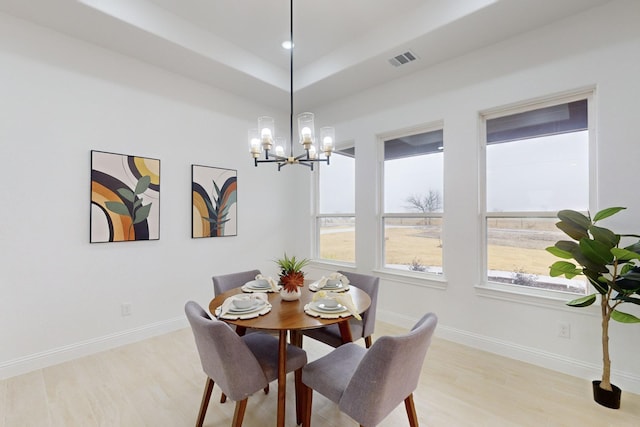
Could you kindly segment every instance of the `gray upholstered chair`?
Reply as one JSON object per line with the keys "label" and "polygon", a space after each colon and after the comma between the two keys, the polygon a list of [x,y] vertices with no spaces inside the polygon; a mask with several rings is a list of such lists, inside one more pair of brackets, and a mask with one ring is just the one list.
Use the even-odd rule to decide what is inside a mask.
{"label": "gray upholstered chair", "polygon": [[254,280],[256,276],[261,273],[260,270],[251,270],[247,271],[215,276],[212,277],[215,296],[232,289],[241,286],[250,281]]}
{"label": "gray upholstered chair", "polygon": [[413,393],[417,386],[424,359],[437,323],[436,314],[428,313],[419,320],[409,333],[397,337],[385,336],[378,338],[371,348],[367,349],[351,342],[337,348],[325,356],[305,366],[302,371],[302,377],[304,398],[303,427],[310,427],[313,389],[339,405],[340,410],[351,417],[362,426],[374,426],[379,423],[404,400],[410,426],[415,427],[419,425],[413,401]]}
{"label": "gray upholstered chair", "polygon": [[[222,275],[212,276],[214,295],[218,295],[225,292],[243,285],[248,282],[254,280],[257,275],[261,274],[260,270],[250,270]],[[264,332],[249,328],[243,333]],[[220,399],[220,403],[226,403],[226,397],[223,392]],[[268,394],[269,390],[268,384],[264,389],[265,394]]]}
{"label": "gray upholstered chair", "polygon": [[[240,337],[224,322],[213,319],[195,302],[190,301],[185,304],[185,312],[192,329],[204,372],[207,378],[196,425],[200,427],[203,423],[213,387],[215,382],[230,399],[237,401],[232,426],[237,427],[241,426],[249,395],[266,387],[269,383],[277,378],[278,364],[278,339],[266,334],[250,334]],[[301,409],[299,405],[301,369],[307,362],[306,352],[300,348],[288,344],[286,367],[287,372],[295,371],[296,399],[298,414]]]}
{"label": "gray upholstered chair", "polygon": [[[365,344],[367,348],[371,347],[376,317],[377,299],[379,284],[379,278],[377,277],[363,274],[338,271],[349,279],[351,285],[359,288],[367,293],[371,299],[371,304],[369,309],[362,314],[362,322],[353,318],[349,320],[352,336],[354,341],[361,338],[365,338]],[[339,328],[337,324],[333,324],[325,327],[303,331],[303,335],[313,338],[333,347],[337,347],[343,344]]]}

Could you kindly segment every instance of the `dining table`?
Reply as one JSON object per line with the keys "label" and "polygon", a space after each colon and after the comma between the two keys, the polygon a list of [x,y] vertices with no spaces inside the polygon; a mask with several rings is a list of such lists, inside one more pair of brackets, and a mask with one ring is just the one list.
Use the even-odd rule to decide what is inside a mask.
{"label": "dining table", "polygon": [[[315,292],[311,290],[309,285],[315,283],[311,280],[305,278],[305,285],[300,288],[302,294],[298,300],[291,301],[283,300],[278,292],[265,292],[272,309],[267,313],[246,319],[233,319],[221,317],[220,320],[235,326],[238,334],[243,335],[248,328],[263,330],[269,332],[278,332],[279,339],[278,364],[277,421],[277,427],[284,427],[285,417],[286,385],[286,357],[287,335],[289,333],[292,345],[302,346],[302,331],[337,324],[342,337],[343,343],[352,342],[352,336],[348,321],[354,317],[347,312],[342,317],[334,316],[330,318],[312,316],[305,312],[305,306],[312,302]],[[356,311],[361,314],[368,309],[371,304],[371,299],[367,293],[351,284],[344,293],[350,295]],[[217,295],[210,301],[209,308],[210,312],[215,314],[217,308],[221,306],[227,298],[243,293],[242,283],[238,283],[238,287]],[[296,411],[297,424],[301,423],[301,404],[300,399],[296,399],[297,404]]]}

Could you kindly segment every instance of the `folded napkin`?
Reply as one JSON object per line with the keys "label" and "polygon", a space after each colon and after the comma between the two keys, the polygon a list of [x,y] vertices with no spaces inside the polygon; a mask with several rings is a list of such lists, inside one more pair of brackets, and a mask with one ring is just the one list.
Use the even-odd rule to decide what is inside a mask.
{"label": "folded napkin", "polygon": [[323,291],[320,291],[313,295],[312,301],[317,301],[321,299],[333,299],[343,306],[358,320],[363,320],[357,310],[350,294],[346,293],[339,293]]}
{"label": "folded napkin", "polygon": [[316,287],[317,289],[321,289],[326,285],[329,280],[340,280],[342,284],[346,286],[347,285],[349,284],[349,279],[344,275],[337,272],[334,272],[327,276],[324,276],[317,282]]}
{"label": "folded napkin", "polygon": [[271,277],[266,277],[261,274],[257,274],[255,278],[257,280],[267,280],[267,281],[271,287],[271,291],[278,292],[279,290],[277,282]]}
{"label": "folded napkin", "polygon": [[220,312],[217,317],[221,317],[226,314],[227,314],[229,310],[232,306],[233,300],[239,298],[250,298],[254,300],[261,299],[266,302],[268,302],[268,298],[266,294],[262,293],[254,293],[249,295],[243,294],[234,295],[225,299],[225,300],[221,306]]}

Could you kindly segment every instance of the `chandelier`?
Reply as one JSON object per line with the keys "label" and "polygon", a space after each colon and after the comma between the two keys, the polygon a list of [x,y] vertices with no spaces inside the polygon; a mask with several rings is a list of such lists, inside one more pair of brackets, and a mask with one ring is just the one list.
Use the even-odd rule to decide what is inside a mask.
{"label": "chandelier", "polygon": [[[294,157],[293,101],[293,0],[290,0],[290,117],[289,140],[289,153],[285,152],[286,137],[275,137],[275,122],[272,117],[264,116],[258,118],[258,128],[249,130],[249,140],[250,152],[256,167],[261,163],[277,163],[279,172],[284,165],[297,164],[309,167],[313,172],[314,163],[323,162],[329,165],[330,157],[334,149],[335,131],[333,127],[320,127],[320,139],[316,140],[313,113],[305,112],[297,116],[298,130],[297,136],[304,152]],[[320,149],[322,153],[318,152],[315,145],[316,141],[320,141]]]}

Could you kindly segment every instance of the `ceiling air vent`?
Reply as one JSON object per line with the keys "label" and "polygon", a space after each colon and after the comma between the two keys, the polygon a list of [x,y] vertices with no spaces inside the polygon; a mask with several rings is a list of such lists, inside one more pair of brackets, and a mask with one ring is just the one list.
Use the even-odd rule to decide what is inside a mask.
{"label": "ceiling air vent", "polygon": [[390,64],[396,67],[403,65],[416,60],[417,59],[418,59],[416,55],[412,52],[411,51],[407,51],[388,60]]}

